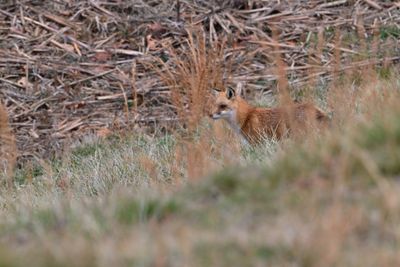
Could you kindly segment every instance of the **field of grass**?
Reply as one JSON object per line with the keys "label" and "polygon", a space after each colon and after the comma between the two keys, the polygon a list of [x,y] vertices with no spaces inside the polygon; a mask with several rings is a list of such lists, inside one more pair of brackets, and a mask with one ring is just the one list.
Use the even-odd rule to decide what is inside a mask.
{"label": "field of grass", "polygon": [[384,76],[356,84],[349,77],[338,83],[326,93],[325,103],[331,108],[332,126],[327,132],[277,142],[270,140],[260,147],[252,148],[241,144],[223,124],[202,120],[190,142],[176,134],[154,137],[138,134],[114,135],[106,139],[93,138],[75,147],[60,160],[32,164],[16,171],[14,188],[3,186],[0,190],[0,266],[338,266],[398,266],[400,262],[400,108],[400,82],[397,70],[389,70]]}
{"label": "field of grass", "polygon": [[[101,266],[184,267],[207,266],[281,266],[304,267],[339,266],[400,266],[400,136],[399,5],[391,1],[215,1],[214,5],[206,1],[43,1],[25,0],[0,3],[0,203],[0,267]],[[213,100],[209,89],[236,86],[240,81],[244,86],[244,97],[256,106],[284,105],[293,100],[313,102],[331,117],[331,125],[324,130],[293,135],[283,140],[267,140],[256,148],[242,142],[223,121],[211,121],[208,117]]]}

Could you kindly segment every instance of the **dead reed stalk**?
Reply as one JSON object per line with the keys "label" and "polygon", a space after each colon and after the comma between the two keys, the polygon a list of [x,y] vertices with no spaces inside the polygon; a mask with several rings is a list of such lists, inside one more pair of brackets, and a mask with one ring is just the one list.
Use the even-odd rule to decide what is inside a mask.
{"label": "dead reed stalk", "polygon": [[290,97],[289,88],[289,83],[287,77],[286,67],[284,62],[282,58],[282,52],[279,50],[281,49],[279,45],[279,35],[276,28],[273,25],[271,28],[274,45],[273,44],[274,57],[276,64],[277,85],[277,89],[279,97],[280,103],[282,105],[288,105],[292,103],[292,101]]}
{"label": "dead reed stalk", "polygon": [[15,138],[10,127],[8,120],[8,114],[3,104],[0,101],[0,178],[2,175],[5,179],[6,186],[12,186],[13,171],[16,163],[17,151],[15,140]]}

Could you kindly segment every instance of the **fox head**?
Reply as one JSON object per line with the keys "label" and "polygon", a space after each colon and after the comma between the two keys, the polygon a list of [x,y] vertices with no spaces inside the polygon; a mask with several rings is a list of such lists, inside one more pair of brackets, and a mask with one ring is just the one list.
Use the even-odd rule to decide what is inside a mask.
{"label": "fox head", "polygon": [[237,92],[234,88],[229,87],[224,91],[219,91],[214,89],[216,97],[215,101],[210,113],[210,117],[215,120],[220,119],[224,119],[230,121],[234,121],[236,116],[236,112],[238,107],[238,98],[240,98],[240,92]]}

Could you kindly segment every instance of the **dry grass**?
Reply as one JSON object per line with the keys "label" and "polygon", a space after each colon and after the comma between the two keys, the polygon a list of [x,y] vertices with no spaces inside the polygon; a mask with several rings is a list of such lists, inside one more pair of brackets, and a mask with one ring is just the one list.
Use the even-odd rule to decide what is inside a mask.
{"label": "dry grass", "polygon": [[[22,267],[29,261],[31,266],[56,266],[71,264],[79,266],[130,265],[153,266],[262,266],[269,264],[276,266],[394,266],[400,263],[397,249],[400,244],[398,228],[399,223],[400,195],[398,180],[400,173],[398,101],[400,86],[396,70],[392,68],[389,79],[376,79],[372,82],[356,84],[350,75],[329,89],[328,100],[334,113],[332,128],[326,134],[304,138],[302,142],[288,140],[278,143],[271,140],[262,147],[252,148],[233,144],[236,137],[224,128],[200,120],[189,136],[182,136],[182,129],[175,134],[157,138],[142,136],[114,136],[106,140],[93,140],[72,150],[70,154],[60,162],[54,162],[49,166],[31,166],[32,179],[26,178],[28,170],[17,171],[15,190],[2,192],[0,215],[0,234],[3,245],[1,263]],[[199,164],[205,174],[209,165],[219,169],[217,173],[200,177],[197,172]],[[190,156],[191,152],[197,156],[195,163]]]}
{"label": "dry grass", "polygon": [[212,104],[211,93],[210,88],[223,88],[223,71],[227,69],[228,64],[224,60],[224,43],[207,43],[206,33],[200,28],[195,28],[188,31],[187,46],[181,49],[174,50],[170,47],[165,48],[169,52],[170,58],[166,64],[161,59],[158,62],[160,66],[155,65],[151,66],[159,73],[160,78],[170,89],[170,98],[179,119],[179,125],[181,126],[175,134],[181,146],[179,150],[185,154],[188,176],[191,179],[196,179],[205,175],[207,170],[211,168],[209,162],[202,160],[211,154],[212,146],[208,136],[213,133],[209,131],[199,131],[199,126],[207,115]]}
{"label": "dry grass", "polygon": [[15,138],[9,125],[8,116],[7,112],[2,103],[0,101],[0,179],[0,183],[3,184],[5,179],[5,181],[8,186],[12,186],[12,181],[13,173],[16,162],[17,153],[15,141]]}
{"label": "dry grass", "polygon": [[[275,32],[273,38],[269,37],[256,50],[234,56],[226,39],[216,33],[215,25],[221,25],[223,32],[225,23],[236,20],[225,13],[210,17],[208,32],[196,27],[185,30],[186,41],[178,44],[169,42],[160,44],[167,61],[151,58],[145,62],[129,62],[131,91],[128,95],[121,84],[124,119],[130,119],[129,104],[133,96],[133,110],[139,110],[137,80],[143,81],[146,71],[157,78],[159,88],[167,88],[162,104],[179,122],[172,132],[150,136],[137,132],[113,133],[103,140],[92,134],[59,159],[33,162],[16,170],[12,186],[0,185],[0,265],[12,266],[231,266],[399,266],[400,185],[400,120],[400,85],[398,69],[389,65],[380,66],[376,56],[355,52],[360,58],[351,59],[343,66],[344,51],[349,51],[341,31],[331,32],[330,41],[326,40],[322,30],[316,33],[315,54],[309,54],[307,68],[291,69],[285,49],[293,49],[285,32]],[[242,144],[223,122],[213,124],[206,117],[210,102],[209,88],[234,84],[259,67],[259,57],[270,60],[277,67],[271,70],[278,83],[278,92],[272,95],[282,105],[294,99],[315,102],[332,115],[332,126],[325,132],[281,141],[267,140],[263,146],[251,147]],[[109,15],[105,20],[92,20],[90,26],[105,34],[113,21]],[[6,112],[0,109],[1,131],[8,141],[12,140]],[[360,45],[366,52],[371,41],[362,37],[369,29],[357,20]],[[301,70],[307,77],[298,89],[291,86],[300,79],[294,73]],[[270,101],[271,95],[248,95],[250,101]],[[327,54],[333,63],[320,68]],[[92,2],[89,10],[103,8]],[[253,89],[265,86],[256,83],[249,85]],[[322,51],[328,41],[329,51]],[[204,1],[193,1],[201,6]],[[238,78],[236,66],[242,75]]]}

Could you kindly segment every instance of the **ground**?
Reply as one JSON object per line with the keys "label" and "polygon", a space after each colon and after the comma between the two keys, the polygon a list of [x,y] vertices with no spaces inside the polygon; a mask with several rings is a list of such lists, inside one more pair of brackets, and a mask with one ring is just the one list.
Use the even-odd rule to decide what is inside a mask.
{"label": "ground", "polygon": [[[0,159],[10,158],[0,186],[0,266],[347,266],[398,266],[400,239],[400,86],[398,62],[399,13],[395,3],[387,1],[342,2],[305,1],[296,6],[281,0],[280,7],[272,1],[262,2],[263,8],[248,1],[218,1],[219,8],[215,9],[204,1],[154,1],[120,3],[88,1],[53,2],[44,8],[44,1],[1,2],[0,17],[5,19],[0,33],[5,41],[0,41],[0,75],[2,103],[0,111]],[[257,106],[284,105],[283,96],[299,101],[312,101],[331,117],[331,125],[323,131],[312,129],[304,135],[293,136],[279,141],[267,138],[258,148],[243,144],[223,121],[213,122],[205,115],[212,102],[208,93],[211,86],[235,85],[239,81],[246,83],[245,98]],[[152,122],[152,132],[141,130],[144,123]],[[14,153],[18,152],[17,165],[13,165]],[[169,123],[160,125],[160,117]]]}

